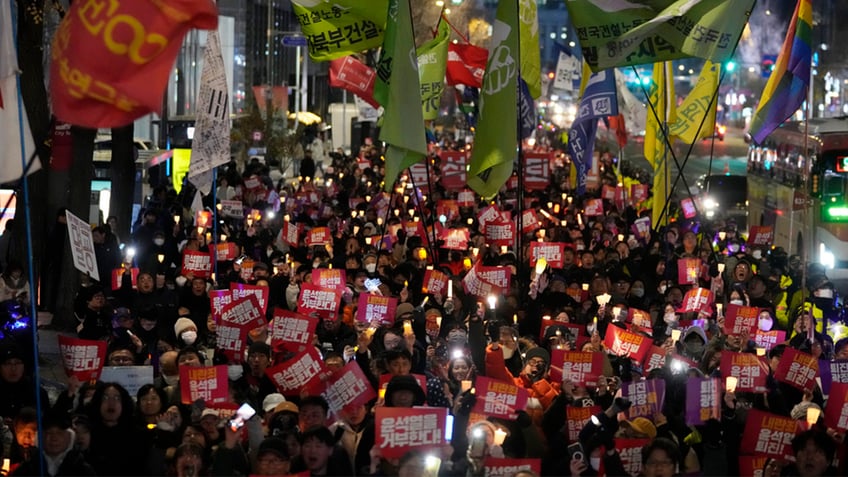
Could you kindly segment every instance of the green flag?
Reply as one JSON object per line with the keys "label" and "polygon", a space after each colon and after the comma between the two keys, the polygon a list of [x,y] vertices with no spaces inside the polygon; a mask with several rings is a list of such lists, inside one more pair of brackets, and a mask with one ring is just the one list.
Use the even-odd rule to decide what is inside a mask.
{"label": "green flag", "polygon": [[448,45],[450,34],[450,29],[446,21],[440,21],[436,37],[423,45],[416,50],[418,62],[423,114],[425,120],[434,120],[438,115],[440,101],[443,90],[447,63]]}
{"label": "green flag", "polygon": [[541,71],[540,50],[539,31],[536,0],[519,0],[520,42],[521,77],[526,83],[531,96],[535,99],[539,98],[541,94]]}
{"label": "green flag", "polygon": [[411,23],[399,25],[397,20],[398,18],[399,3],[393,0],[389,0],[385,32],[379,58],[375,67],[376,75],[373,92],[374,99],[385,108],[389,99],[389,88],[392,77],[393,62],[395,55],[396,44],[398,40],[399,31],[408,30],[412,28]]}
{"label": "green flag", "polygon": [[700,139],[711,137],[714,133],[716,117],[716,109],[718,100],[716,96],[718,87],[721,64],[714,63],[707,60],[703,67],[696,85],[676,110],[676,120],[669,124],[669,135],[678,137],[684,144],[691,144]]}
{"label": "green flag", "polygon": [[[418,68],[415,53],[415,48],[409,4],[407,0],[390,0],[387,18],[386,39],[383,49],[382,57],[387,57],[390,74],[386,82],[385,97],[381,103],[384,107],[383,121],[380,133],[380,140],[389,144],[386,154],[385,190],[390,191],[401,172],[405,169],[421,160],[427,153],[424,124],[421,103]],[[378,66],[378,78],[381,73]],[[390,59],[397,58],[397,62]]]}
{"label": "green flag", "polygon": [[480,96],[480,114],[468,174],[468,186],[486,199],[495,196],[499,190],[512,174],[517,148],[517,102],[518,86],[517,82],[519,66],[516,59],[519,49],[519,29],[517,0],[499,0],[490,46],[490,50]]}
{"label": "green flag", "polygon": [[594,71],[615,67],[659,62],[688,57],[698,57],[721,63],[730,58],[753,8],[755,0],[654,0],[637,2],[625,0],[570,0],[565,3],[576,31],[584,57]]}
{"label": "green flag", "polygon": [[382,43],[388,5],[388,0],[336,0],[329,2],[318,0],[292,0],[293,10],[308,41],[310,58],[315,61],[327,61],[369,49],[379,47]]}

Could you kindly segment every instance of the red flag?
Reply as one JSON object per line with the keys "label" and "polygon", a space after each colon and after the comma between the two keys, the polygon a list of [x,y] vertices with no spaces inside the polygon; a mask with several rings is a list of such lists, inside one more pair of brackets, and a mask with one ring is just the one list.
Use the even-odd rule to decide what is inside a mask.
{"label": "red flag", "polygon": [[448,57],[446,75],[448,85],[462,84],[478,88],[482,88],[482,80],[488,58],[488,52],[486,49],[469,44],[458,44],[450,43],[448,47]]}
{"label": "red flag", "polygon": [[623,114],[619,114],[616,116],[608,116],[609,129],[613,130],[615,133],[618,145],[622,148],[627,144],[628,136],[627,134],[625,120]]}
{"label": "red flag", "polygon": [[52,47],[51,86],[54,113],[60,120],[91,128],[105,128],[123,126],[143,115],[161,110],[163,93],[185,34],[191,29],[216,29],[218,21],[217,6],[210,0],[171,0],[138,2],[111,2],[108,9],[94,2],[74,2],[57,31]]}
{"label": "red flag", "polygon": [[376,74],[375,70],[369,67],[351,56],[347,56],[330,61],[330,86],[344,89],[355,94],[376,109],[380,106],[373,97],[373,91]]}

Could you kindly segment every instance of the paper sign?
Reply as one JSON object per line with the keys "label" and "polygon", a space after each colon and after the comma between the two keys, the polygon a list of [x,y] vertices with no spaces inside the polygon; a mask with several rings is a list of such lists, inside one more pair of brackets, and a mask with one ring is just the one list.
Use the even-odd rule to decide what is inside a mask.
{"label": "paper sign", "polygon": [[646,356],[643,365],[644,372],[647,373],[655,369],[663,368],[665,365],[667,354],[665,349],[657,346],[652,346]]}
{"label": "paper sign", "polygon": [[243,203],[238,200],[220,200],[221,208],[220,212],[223,217],[237,218],[240,219],[244,217],[244,210]]}
{"label": "paper sign", "polygon": [[683,302],[681,306],[677,311],[681,313],[694,312],[698,312],[703,308],[713,303],[713,296],[712,292],[704,288],[693,288],[687,292],[684,296]]}
{"label": "paper sign", "polygon": [[628,311],[627,322],[631,324],[636,327],[648,330],[652,330],[652,322],[651,315],[646,311],[634,308],[629,308]]}
{"label": "paper sign", "polygon": [[600,216],[604,215],[604,210],[603,203],[602,199],[587,199],[585,206],[585,216],[587,217]]}
{"label": "paper sign", "polygon": [[131,396],[136,396],[140,388],[147,384],[153,384],[154,378],[153,366],[149,365],[143,365],[141,366],[105,366],[102,371],[99,380],[103,382],[115,382],[122,385]]}
{"label": "paper sign", "polygon": [[475,195],[473,191],[468,190],[464,190],[457,193],[457,202],[460,207],[472,207],[475,205],[476,201]]}
{"label": "paper sign", "polygon": [[649,380],[626,383],[622,386],[622,396],[629,399],[632,404],[627,413],[628,419],[633,419],[637,417],[644,417],[651,418],[662,411],[665,397],[665,381],[662,379],[651,379]]}
{"label": "paper sign", "polygon": [[241,328],[248,331],[258,328],[266,324],[265,315],[261,312],[261,308],[255,295],[249,295],[231,302],[223,308],[221,316],[221,322],[227,324]]}
{"label": "paper sign", "polygon": [[210,290],[208,293],[210,299],[211,313],[216,323],[220,322],[221,315],[225,306],[233,302],[231,290]]}
{"label": "paper sign", "polygon": [[[128,269],[125,268],[118,268],[112,270],[111,289],[114,291],[119,289],[122,287],[124,275]],[[137,289],[137,279],[139,272],[139,268],[130,268],[130,276],[131,284],[133,289]]]}
{"label": "paper sign", "polygon": [[311,229],[307,235],[306,244],[308,247],[319,246],[323,246],[332,243],[332,233],[328,227],[318,227]]}
{"label": "paper sign", "polygon": [[246,259],[242,261],[240,266],[239,275],[240,278],[245,281],[251,281],[253,278],[253,273],[254,261],[250,259]]}
{"label": "paper sign", "polygon": [[771,246],[774,236],[774,230],[773,226],[767,225],[761,226],[752,226],[749,228],[749,232],[747,244],[750,246]]}
{"label": "paper sign", "polygon": [[247,335],[249,330],[245,328],[221,321],[217,326],[216,331],[216,348],[221,351],[231,360],[237,363],[242,361],[243,357],[243,352],[245,348]]}
{"label": "paper sign", "polygon": [[625,470],[625,474],[632,476],[642,475],[642,450],[646,445],[650,443],[650,439],[633,439],[615,438],[615,447],[618,451],[622,466]]}
{"label": "paper sign", "polygon": [[544,257],[550,267],[556,269],[564,267],[563,258],[565,244],[557,242],[534,242],[536,241],[530,243],[530,264],[531,268],[534,267],[539,258]]}
{"label": "paper sign", "polygon": [[531,232],[540,226],[540,224],[537,216],[535,210],[531,209],[527,209],[522,212],[521,217],[521,233],[527,233]]}
{"label": "paper sign", "polygon": [[211,275],[212,267],[210,254],[197,251],[185,250],[183,256],[181,275],[205,278]]}
{"label": "paper sign", "polygon": [[345,367],[332,377],[326,381],[326,388],[321,394],[325,399],[329,405],[330,410],[337,415],[343,410],[352,408],[364,404],[377,397],[375,392],[361,368],[356,362],[350,361]]}
{"label": "paper sign", "polygon": [[338,289],[326,289],[316,285],[308,283],[302,283],[297,308],[297,312],[308,315],[314,313],[324,318],[330,318],[335,317],[341,301],[342,292]]}
{"label": "paper sign", "polygon": [[437,201],[436,212],[437,217],[444,215],[447,221],[450,222],[460,218],[460,214],[459,205],[457,201],[453,200],[442,199]]}
{"label": "paper sign", "polygon": [[439,407],[413,408],[398,408],[381,406],[377,407],[375,416],[376,438],[375,445],[379,448],[381,456],[388,459],[394,459],[402,457],[409,449],[437,449],[447,444],[445,437],[445,431],[448,409]]}
{"label": "paper sign", "polygon": [[637,204],[648,198],[649,188],[649,184],[632,184],[630,193],[631,195],[631,201],[633,204]]}
{"label": "paper sign", "polygon": [[712,419],[721,420],[721,398],[724,387],[721,380],[716,378],[689,378],[686,383],[686,406],[685,421],[687,425],[701,425]]}
{"label": "paper sign", "polygon": [[841,383],[848,384],[848,359],[840,359],[836,360],[819,360],[819,372],[821,380],[821,387],[822,391],[825,395],[829,394],[832,383]]}
{"label": "paper sign", "polygon": [[728,303],[725,314],[725,322],[724,331],[728,334],[737,335],[747,331],[749,335],[753,335],[758,326],[757,326],[759,310],[757,307],[743,306]]}
{"label": "paper sign", "polygon": [[786,331],[780,330],[774,330],[766,332],[762,331],[758,327],[753,337],[753,338],[758,348],[763,348],[770,351],[776,344],[784,343],[786,340]]}
{"label": "paper sign", "polygon": [[749,455],[751,456],[739,455],[739,476],[765,477],[764,472],[765,465],[769,457],[760,455]]}
{"label": "paper sign", "polygon": [[625,355],[638,362],[642,362],[645,356],[652,345],[651,340],[647,337],[630,332],[613,325],[607,326],[604,340],[604,344],[611,354],[618,356]]}
{"label": "paper sign", "polygon": [[766,455],[778,458],[787,458],[794,457],[791,442],[798,431],[799,422],[789,417],[785,417],[757,410],[752,408],[747,415],[741,446],[741,453]]}
{"label": "paper sign", "polygon": [[524,410],[529,396],[526,390],[512,384],[485,377],[479,376],[475,380],[475,385],[478,397],[473,410],[482,414],[509,419],[515,418],[517,410]]}
{"label": "paper sign", "polygon": [[775,375],[777,381],[786,383],[802,391],[811,390],[815,387],[815,378],[818,373],[818,360],[811,355],[797,350],[791,347],[787,347],[779,362]]}
{"label": "paper sign", "polygon": [[67,209],[65,212],[73,260],[75,268],[80,271],[87,274],[96,281],[100,281],[95,252],[93,245],[90,225],[76,216]]}
{"label": "paper sign", "polygon": [[500,211],[496,205],[490,205],[481,210],[478,214],[478,221],[482,230],[484,230],[485,225],[490,222],[500,219]]}
{"label": "paper sign", "polygon": [[737,392],[766,392],[766,379],[769,372],[767,364],[754,354],[746,353],[736,353],[724,350],[722,353],[720,366],[722,377],[734,376],[738,379],[737,386]]}
{"label": "paper sign", "polygon": [[423,283],[422,292],[428,294],[446,296],[447,284],[451,279],[446,274],[437,270],[426,270]]}
{"label": "paper sign", "polygon": [[678,283],[682,285],[697,285],[701,266],[701,260],[698,258],[681,258],[677,260],[678,272]]}
{"label": "paper sign", "polygon": [[346,286],[346,274],[345,270],[339,269],[330,269],[320,268],[318,269],[313,269],[311,275],[312,283],[320,287],[330,289],[338,289],[343,290]]}
{"label": "paper sign", "polygon": [[566,406],[566,418],[568,437],[569,441],[573,442],[577,441],[581,430],[585,427],[586,423],[590,420],[591,416],[599,414],[602,410],[601,406],[582,407],[570,406]]}
{"label": "paper sign", "polygon": [[213,404],[224,403],[229,401],[228,377],[226,364],[217,366],[203,367],[191,367],[183,366],[179,367],[180,377],[181,399],[182,404],[191,404],[198,400],[202,400],[208,405]]}
{"label": "paper sign", "polygon": [[284,222],[280,232],[280,240],[286,243],[291,246],[296,247],[299,245],[300,238],[300,234],[302,233],[303,224],[296,224],[288,221]]}
{"label": "paper sign", "polygon": [[474,268],[482,279],[495,285],[504,290],[509,289],[511,280],[511,271],[508,267],[502,266],[494,267],[482,266],[479,261]]}
{"label": "paper sign", "polygon": [[105,341],[92,340],[86,340],[59,334],[57,337],[63,365],[67,376],[76,376],[82,382],[99,379],[102,368],[106,362],[107,344]]}
{"label": "paper sign", "polygon": [[267,311],[269,292],[268,286],[260,285],[253,285],[231,282],[230,289],[234,302],[248,296],[255,296],[262,314],[264,316]]}
{"label": "paper sign", "polygon": [[598,377],[603,374],[603,357],[601,353],[594,352],[569,351],[558,349],[554,349],[551,353],[551,359],[550,380],[556,382],[571,382],[578,386],[597,387]]}
{"label": "paper sign", "polygon": [[441,248],[456,250],[468,250],[468,242],[470,239],[470,235],[468,230],[464,228],[461,229],[446,229],[442,230],[440,238],[444,243]]}
{"label": "paper sign", "polygon": [[232,242],[223,242],[225,243],[210,244],[209,248],[210,250],[210,254],[213,254],[218,262],[234,260],[238,257],[239,252],[239,248],[236,243]]}
{"label": "paper sign", "polygon": [[317,349],[313,346],[292,358],[267,369],[266,374],[275,385],[281,394],[289,396],[300,394],[300,389],[304,387],[313,379],[322,375],[329,375],[322,358]]}
{"label": "paper sign", "polygon": [[448,190],[456,190],[465,187],[467,180],[467,173],[466,169],[467,161],[467,156],[465,152],[461,151],[443,151],[440,153],[441,163],[441,183],[444,188]]}
{"label": "paper sign", "polygon": [[479,262],[472,269],[468,271],[462,281],[465,293],[471,295],[481,297],[487,297],[490,295],[499,295],[501,292],[501,288],[494,284],[484,279],[479,272]]}
{"label": "paper sign", "polygon": [[271,346],[273,350],[279,343],[293,345],[296,352],[301,352],[312,343],[319,319],[303,315],[280,308],[274,308],[273,313],[273,319],[270,328]]}
{"label": "paper sign", "polygon": [[195,214],[195,226],[205,228],[211,228],[213,223],[211,211],[203,210],[198,210]]}
{"label": "paper sign", "polygon": [[356,320],[363,323],[378,323],[382,325],[390,326],[394,323],[398,300],[397,298],[384,296],[368,293],[361,293],[359,296],[357,309]]}
{"label": "paper sign", "polygon": [[497,247],[504,246],[509,246],[513,244],[515,240],[515,224],[512,222],[489,222],[485,228],[485,233],[486,241],[489,245]]}
{"label": "paper sign", "polygon": [[838,430],[843,432],[848,431],[848,383],[843,383],[833,382],[830,388],[827,402],[824,409],[824,422],[827,427]]}
{"label": "paper sign", "polygon": [[544,190],[549,186],[551,181],[550,174],[550,153],[542,153],[524,152],[524,185],[527,190]]}
{"label": "paper sign", "polygon": [[504,458],[486,457],[484,461],[484,475],[487,477],[513,477],[518,473],[523,471],[532,473],[534,475],[541,475],[541,459],[525,458]]}

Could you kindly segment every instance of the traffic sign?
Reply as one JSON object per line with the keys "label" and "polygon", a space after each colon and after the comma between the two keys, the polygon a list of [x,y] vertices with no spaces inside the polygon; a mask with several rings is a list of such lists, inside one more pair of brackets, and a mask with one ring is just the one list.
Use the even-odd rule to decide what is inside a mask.
{"label": "traffic sign", "polygon": [[307,39],[305,36],[297,35],[287,35],[283,37],[282,42],[283,46],[290,47],[307,47]]}

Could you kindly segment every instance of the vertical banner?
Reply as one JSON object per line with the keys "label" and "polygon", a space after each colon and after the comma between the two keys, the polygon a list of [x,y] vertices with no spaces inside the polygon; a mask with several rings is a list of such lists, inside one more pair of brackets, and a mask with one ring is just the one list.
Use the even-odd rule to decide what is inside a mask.
{"label": "vertical banner", "polygon": [[87,274],[96,281],[100,280],[92,238],[91,231],[89,224],[77,217],[67,209],[65,212],[73,260],[75,268],[80,271]]}
{"label": "vertical banner", "polygon": [[229,401],[229,387],[227,369],[227,365],[219,365],[208,367],[180,367],[180,377],[181,399],[182,404],[191,404],[198,400],[203,400],[207,406],[213,404],[224,403]]}
{"label": "vertical banner", "polygon": [[67,376],[74,376],[78,378],[80,382],[86,382],[99,379],[100,374],[106,361],[107,345],[106,341],[86,340],[63,335],[57,335],[63,366]]}
{"label": "vertical banner", "polygon": [[795,457],[791,443],[799,429],[800,422],[791,418],[752,409],[748,413],[742,438],[741,453],[746,454],[762,454],[773,457],[786,459]]}
{"label": "vertical banner", "polygon": [[381,406],[377,407],[375,416],[376,438],[375,444],[380,451],[382,457],[391,459],[400,458],[408,451],[412,449],[426,450],[439,448],[447,443],[445,438],[448,410],[440,407],[398,408]]}
{"label": "vertical banner", "polygon": [[686,404],[685,421],[687,425],[704,425],[709,419],[721,420],[721,399],[723,387],[719,378],[688,378],[686,386]]}

